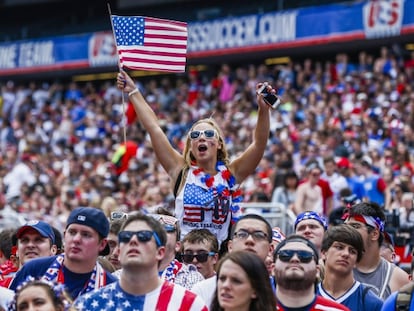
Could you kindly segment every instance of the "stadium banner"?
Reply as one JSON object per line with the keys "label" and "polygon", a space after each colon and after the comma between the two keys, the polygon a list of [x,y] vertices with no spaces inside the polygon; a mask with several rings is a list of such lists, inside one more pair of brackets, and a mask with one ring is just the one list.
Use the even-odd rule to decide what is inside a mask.
{"label": "stadium banner", "polygon": [[[286,11],[219,19],[202,22],[188,23],[188,32],[187,59],[194,59],[236,53],[250,53],[275,49],[282,49],[296,47],[349,41],[378,39],[414,33],[414,0],[390,0],[386,1],[371,1],[352,4],[337,4]],[[18,74],[48,72],[56,70],[69,70],[112,67],[117,70],[117,56],[116,47],[112,32],[108,30],[107,32],[100,32],[13,42],[9,43],[0,43],[0,78]]]}

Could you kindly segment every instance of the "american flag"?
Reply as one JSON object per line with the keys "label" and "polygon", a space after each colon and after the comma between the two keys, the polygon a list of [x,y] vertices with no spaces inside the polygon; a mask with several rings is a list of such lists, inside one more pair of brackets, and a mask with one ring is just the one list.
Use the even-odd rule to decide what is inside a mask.
{"label": "american flag", "polygon": [[123,16],[111,15],[114,34],[119,56],[120,66],[135,70],[142,70],[176,72],[185,72],[187,40],[187,23],[149,17],[133,16]]}

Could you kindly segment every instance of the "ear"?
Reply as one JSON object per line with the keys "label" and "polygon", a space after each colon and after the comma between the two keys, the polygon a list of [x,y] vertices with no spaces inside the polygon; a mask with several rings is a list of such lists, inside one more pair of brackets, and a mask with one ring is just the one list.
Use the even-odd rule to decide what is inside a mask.
{"label": "ear", "polygon": [[182,244],[181,246],[181,241],[177,241],[176,244],[175,248],[175,252],[178,253],[180,252],[181,248]]}
{"label": "ear", "polygon": [[229,240],[227,245],[228,251],[229,252],[233,251],[232,250],[232,240]]}
{"label": "ear", "polygon": [[217,253],[212,257],[212,261],[213,265],[216,265],[218,261],[219,257],[219,254]]}
{"label": "ear", "polygon": [[273,256],[274,250],[275,248],[273,243],[270,243],[269,250],[269,254],[273,261]]}
{"label": "ear", "polygon": [[251,299],[256,299],[257,297],[256,291],[253,291],[252,295],[251,293]]}
{"label": "ear", "polygon": [[107,239],[105,238],[100,241],[99,249],[99,253],[105,249],[107,243]]}
{"label": "ear", "polygon": [[326,259],[326,250],[322,251],[321,252],[321,259],[325,261]]}
{"label": "ear", "polygon": [[57,246],[56,245],[52,245],[51,250],[52,255],[56,255],[57,251]]}
{"label": "ear", "polygon": [[371,240],[376,241],[379,239],[380,235],[380,232],[377,228],[373,230],[370,234],[371,236]]}
{"label": "ear", "polygon": [[162,246],[158,247],[156,257],[156,259],[159,263],[164,258],[165,254],[165,246]]}

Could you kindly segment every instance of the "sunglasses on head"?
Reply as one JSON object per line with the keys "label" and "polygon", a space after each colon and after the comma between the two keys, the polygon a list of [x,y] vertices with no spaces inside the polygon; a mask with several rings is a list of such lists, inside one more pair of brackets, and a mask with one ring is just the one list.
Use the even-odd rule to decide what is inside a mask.
{"label": "sunglasses on head", "polygon": [[123,212],[113,211],[115,212],[111,212],[110,219],[111,221],[116,220],[126,219],[128,218],[128,214]]}
{"label": "sunglasses on head", "polygon": [[167,224],[163,224],[163,226],[166,232],[168,233],[172,233],[176,231],[176,227],[175,225]]}
{"label": "sunglasses on head", "polygon": [[214,130],[204,130],[200,131],[198,130],[194,130],[192,131],[191,131],[189,136],[190,136],[191,139],[198,139],[203,134],[205,138],[209,139],[210,138],[214,138],[216,135],[216,131]]}
{"label": "sunglasses on head", "polygon": [[314,255],[312,252],[303,250],[280,250],[277,254],[279,259],[283,262],[289,262],[295,254],[296,254],[301,263],[307,263],[311,262],[314,257]]}
{"label": "sunglasses on head", "polygon": [[217,253],[213,252],[201,252],[203,253],[193,254],[189,254],[185,253],[181,254],[181,255],[183,262],[187,263],[192,263],[194,258],[196,258],[199,263],[202,263],[206,262],[209,256],[213,256]]}
{"label": "sunglasses on head", "polygon": [[143,242],[145,243],[151,240],[151,237],[154,236],[154,238],[158,247],[162,245],[160,240],[156,232],[148,230],[142,230],[140,231],[120,231],[118,235],[119,243],[129,243],[131,239],[132,239],[134,235],[136,236],[139,242]]}

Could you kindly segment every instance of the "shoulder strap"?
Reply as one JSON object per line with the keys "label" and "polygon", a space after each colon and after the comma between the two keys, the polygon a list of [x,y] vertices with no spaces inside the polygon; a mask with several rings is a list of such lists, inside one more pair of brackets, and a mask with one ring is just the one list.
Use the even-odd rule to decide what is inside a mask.
{"label": "shoulder strap", "polygon": [[381,299],[385,299],[384,298],[383,296],[388,285],[389,281],[391,277],[392,268],[392,264],[391,263],[387,261],[387,268],[386,277],[383,285],[380,292],[379,296]]}
{"label": "shoulder strap", "polygon": [[174,187],[174,191],[173,192],[175,198],[181,189],[185,181],[187,172],[188,172],[189,167],[186,164],[181,170],[178,176],[177,177]]}
{"label": "shoulder strap", "polygon": [[396,299],[395,310],[398,311],[406,311],[410,310],[410,304],[412,295],[414,288],[414,282],[411,282],[401,287],[397,294]]}

